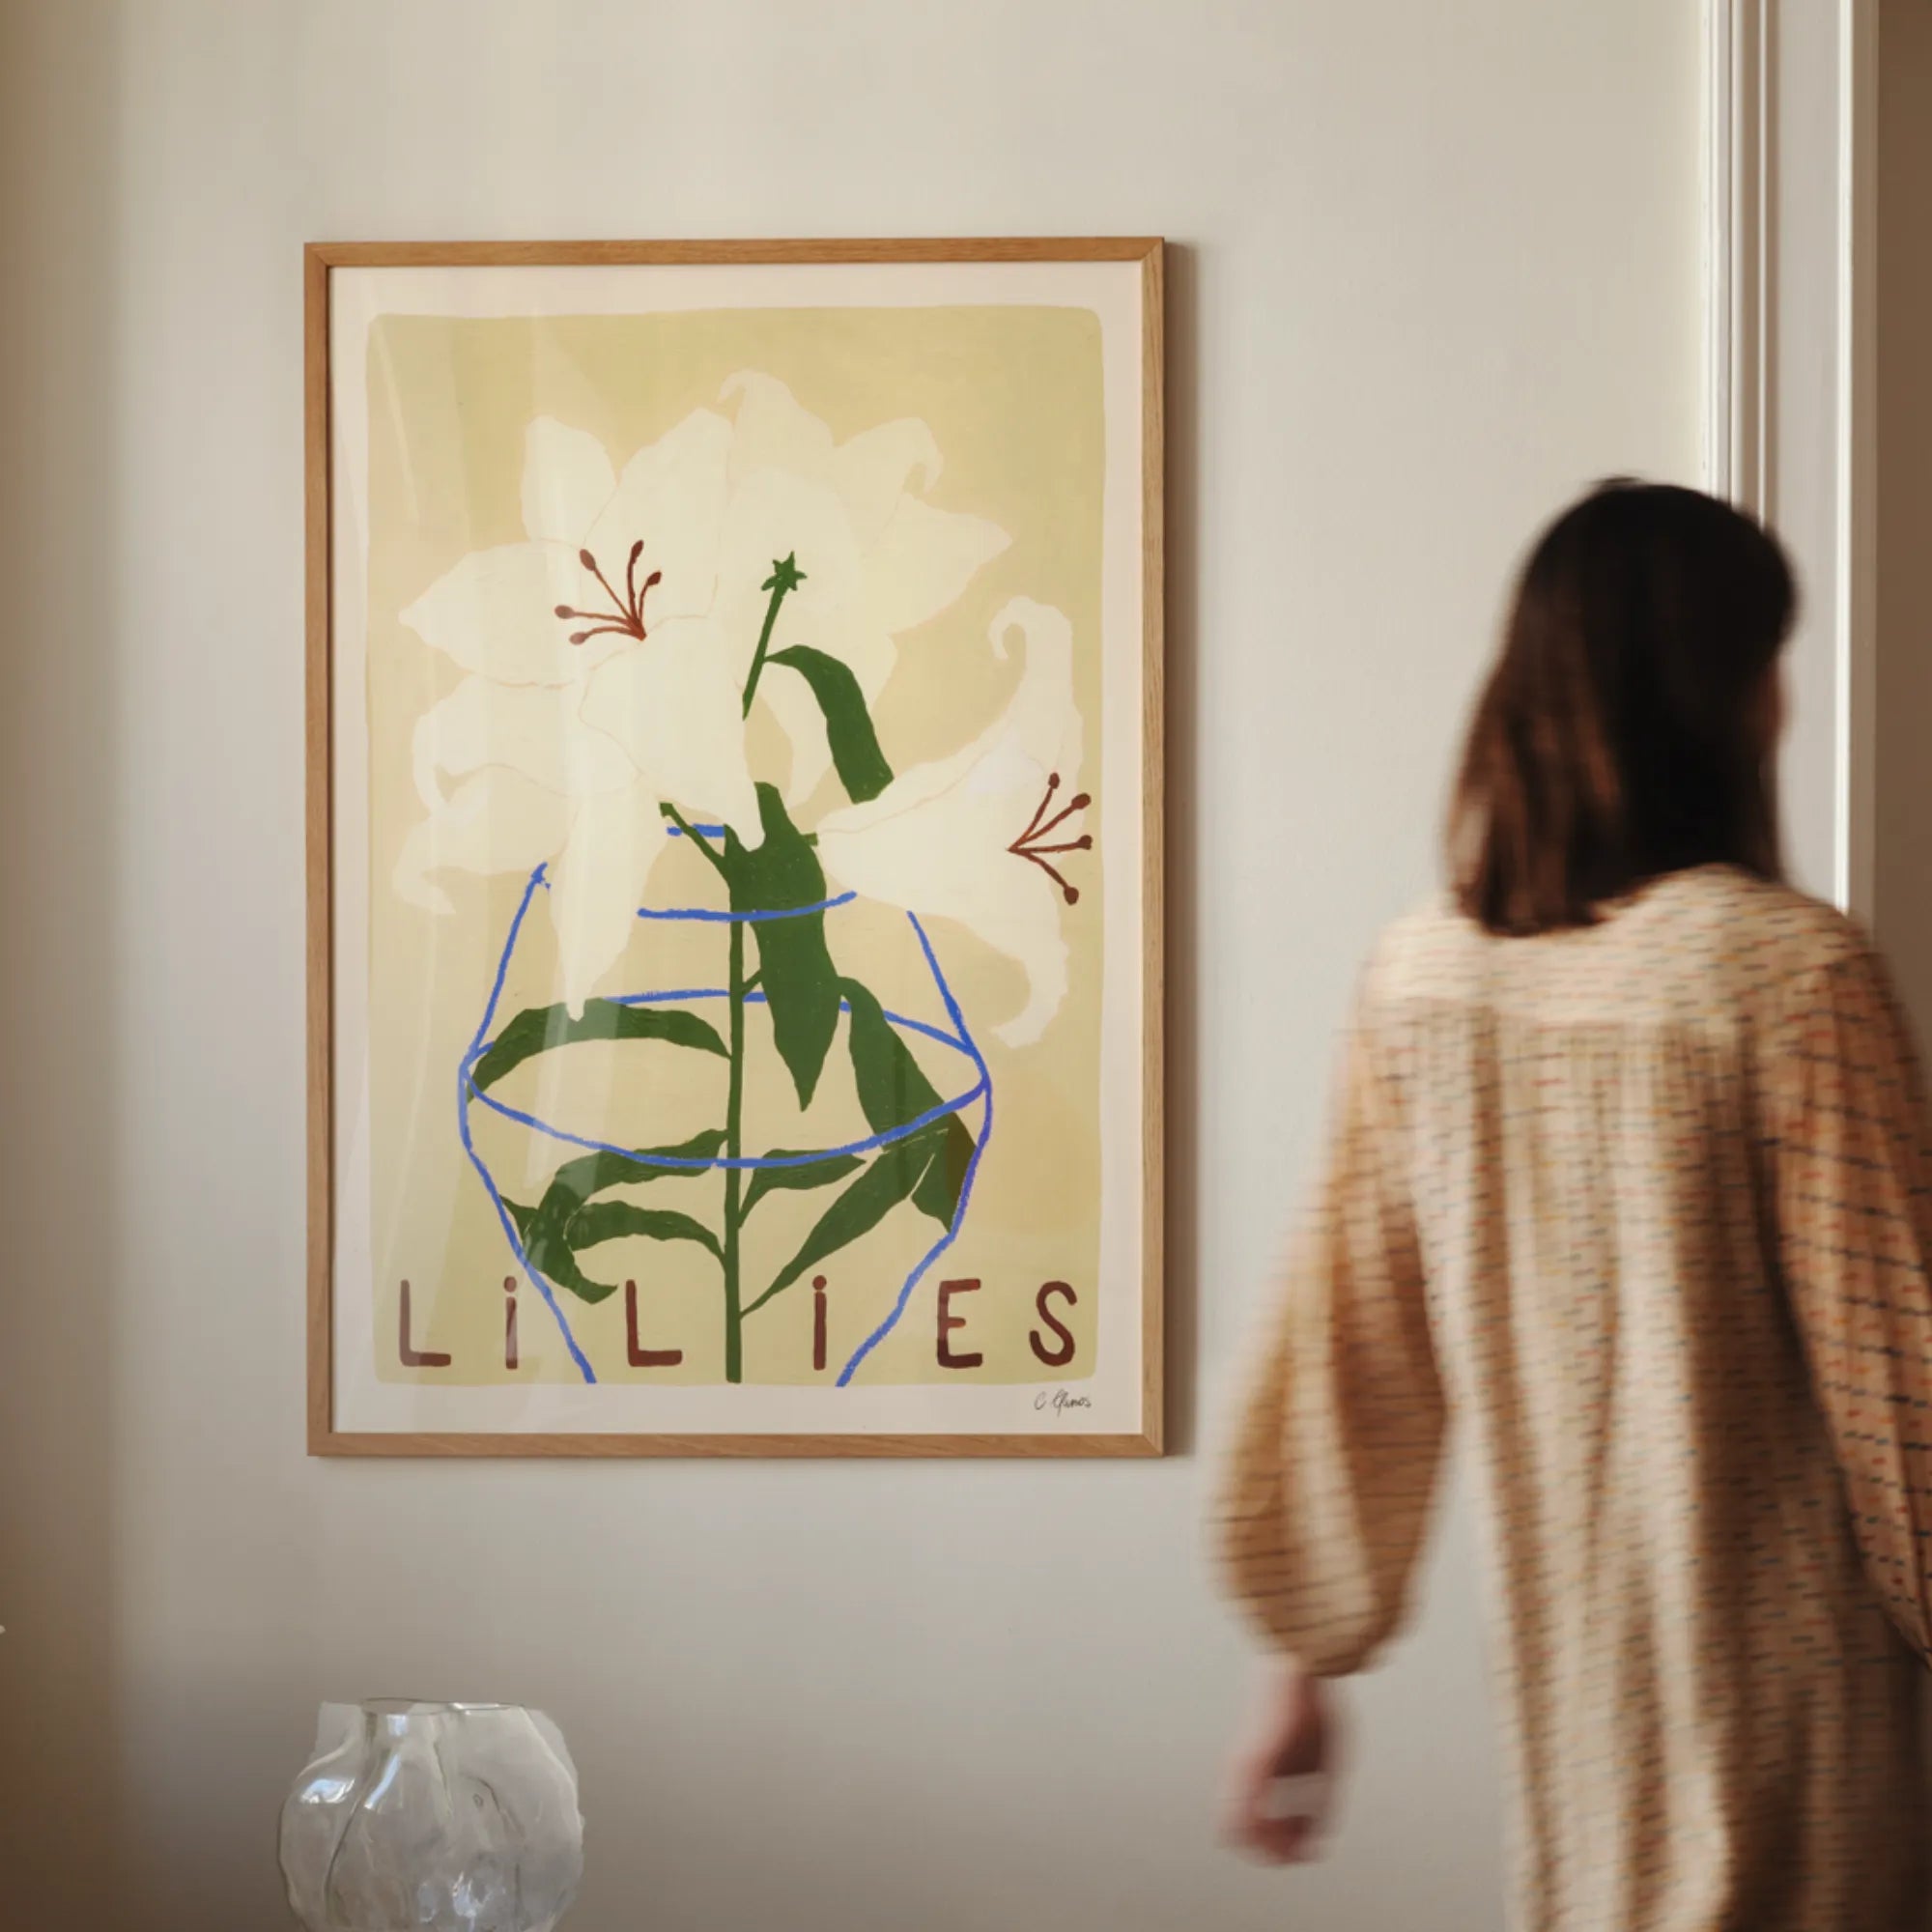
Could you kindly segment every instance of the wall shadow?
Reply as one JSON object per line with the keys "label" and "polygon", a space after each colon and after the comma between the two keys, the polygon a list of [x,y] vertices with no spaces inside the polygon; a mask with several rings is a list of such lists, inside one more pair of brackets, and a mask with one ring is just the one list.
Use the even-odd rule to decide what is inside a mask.
{"label": "wall shadow", "polygon": [[1932,630],[1932,563],[1923,535],[1932,516],[1932,365],[1925,346],[1932,337],[1932,233],[1926,228],[1924,185],[1932,175],[1932,16],[1923,6],[1887,5],[1882,17],[1884,55],[1879,97],[1879,224],[1876,280],[1879,417],[1877,503],[1875,923],[1922,1041],[1932,1039],[1932,907],[1925,889],[1932,872],[1932,817],[1922,781],[1925,745],[1932,740],[1932,669],[1926,660],[1926,638]]}
{"label": "wall shadow", "polygon": [[114,1222],[121,1126],[117,1114],[115,649],[114,279],[119,7],[70,0],[65,5],[0,7],[0,473],[9,480],[0,529],[0,644],[8,676],[0,722],[0,1223],[9,1231],[0,1307],[0,1700],[8,1746],[0,1755],[0,1861],[9,1925],[110,1928],[121,1833],[112,1536]]}

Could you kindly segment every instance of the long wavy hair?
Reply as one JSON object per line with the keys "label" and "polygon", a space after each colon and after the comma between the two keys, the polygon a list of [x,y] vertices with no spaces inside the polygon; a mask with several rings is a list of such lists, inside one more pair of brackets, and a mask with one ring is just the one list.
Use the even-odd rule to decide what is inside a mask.
{"label": "long wavy hair", "polygon": [[1794,577],[1783,548],[1762,525],[1713,497],[1685,488],[1613,480],[1562,513],[1538,539],[1521,573],[1498,658],[1476,706],[1453,796],[1448,837],[1451,882],[1463,912],[1495,934],[1523,935],[1593,923],[1602,906],[1652,879],[1691,867],[1722,862],[1770,879],[1782,875],[1768,707],[1776,702],[1773,671],[1797,613]]}

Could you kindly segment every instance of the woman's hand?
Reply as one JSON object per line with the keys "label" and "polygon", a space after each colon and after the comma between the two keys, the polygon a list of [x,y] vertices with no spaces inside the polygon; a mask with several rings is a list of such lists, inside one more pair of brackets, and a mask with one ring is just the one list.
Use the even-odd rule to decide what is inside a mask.
{"label": "woman's hand", "polygon": [[1233,1769],[1226,1831],[1230,1842],[1266,1862],[1286,1865],[1315,1857],[1316,1838],[1327,1813],[1332,1787],[1336,1720],[1324,1682],[1291,1662],[1274,1665],[1264,1700],[1259,1730],[1251,1745],[1237,1755]]}

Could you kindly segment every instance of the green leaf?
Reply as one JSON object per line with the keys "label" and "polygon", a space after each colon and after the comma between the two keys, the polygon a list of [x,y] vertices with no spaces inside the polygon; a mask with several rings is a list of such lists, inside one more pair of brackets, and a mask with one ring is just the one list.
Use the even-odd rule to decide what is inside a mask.
{"label": "green leaf", "polygon": [[[590,1209],[583,1206],[591,1195],[611,1186],[656,1179],[668,1175],[707,1171],[653,1165],[653,1155],[710,1159],[725,1139],[721,1130],[708,1130],[678,1146],[639,1151],[636,1157],[603,1150],[566,1162],[553,1178],[536,1210],[516,1210],[531,1267],[591,1304],[607,1298],[616,1287],[586,1276],[577,1263],[577,1248],[595,1243],[578,1239],[576,1226]],[[625,1208],[639,1215],[647,1211],[622,1202],[598,1205]],[[659,1238],[688,1238],[692,1236],[661,1235]],[[705,1230],[707,1243],[717,1248]],[[596,1239],[614,1238],[607,1233]]]}
{"label": "green leaf", "polygon": [[838,982],[838,991],[850,1009],[848,1041],[859,1100],[869,1123],[876,1132],[888,1131],[940,1106],[942,1099],[871,992],[858,981],[846,978]]}
{"label": "green leaf", "polygon": [[701,1018],[678,1009],[629,1006],[607,1000],[586,1001],[582,1014],[574,1020],[563,1004],[519,1011],[474,1065],[471,1077],[478,1092],[485,1091],[528,1058],[561,1045],[591,1040],[655,1039],[728,1058],[727,1048],[714,1028]]}
{"label": "green leaf", "polygon": [[[823,912],[753,923],[759,953],[759,975],[771,1016],[775,1042],[791,1074],[801,1107],[810,1105],[838,1023],[839,983],[825,942]],[[763,831],[762,844],[749,852],[731,830],[725,832],[724,868],[733,911],[770,911],[816,904],[826,896],[824,875],[810,845],[790,821],[777,788],[761,782],[755,787]]]}
{"label": "green leaf", "polygon": [[661,1240],[686,1240],[700,1244],[722,1262],[722,1248],[712,1231],[690,1215],[671,1210],[644,1208],[624,1201],[595,1202],[582,1208],[567,1225],[566,1237],[575,1252],[615,1239],[636,1236]]}
{"label": "green leaf", "polygon": [[881,751],[862,689],[850,668],[840,660],[808,646],[794,646],[772,654],[770,664],[789,666],[807,680],[823,713],[828,741],[838,775],[850,799],[857,804],[874,798],[893,781],[893,771]]}
{"label": "green leaf", "polygon": [[932,1133],[936,1142],[934,1156],[912,1197],[914,1207],[950,1229],[957,1212],[960,1196],[976,1144],[973,1136],[955,1113],[921,1134]]}
{"label": "green leaf", "polygon": [[724,1129],[711,1129],[684,1143],[649,1150],[640,1150],[631,1156],[604,1150],[574,1158],[557,1169],[550,1186],[567,1188],[579,1203],[614,1186],[645,1182],[668,1178],[696,1178],[710,1169],[659,1164],[666,1159],[709,1160],[717,1155],[725,1139]]}
{"label": "green leaf", "polygon": [[883,1149],[819,1218],[796,1253],[745,1313],[749,1314],[794,1283],[815,1264],[868,1233],[896,1206],[913,1195],[933,1157],[937,1142],[923,1132]]}
{"label": "green leaf", "polygon": [[[918,1119],[944,1103],[870,990],[848,979],[840,981],[840,991],[850,1009],[848,1041],[861,1106],[875,1132],[886,1132]],[[912,1196],[916,1208],[950,1228],[975,1146],[973,1135],[955,1113],[920,1130],[911,1140],[932,1143],[935,1157]]]}
{"label": "green leaf", "polygon": [[526,1237],[526,1250],[531,1269],[588,1303],[601,1302],[615,1292],[615,1284],[597,1281],[583,1274],[571,1248],[563,1226],[539,1209]]}
{"label": "green leaf", "polygon": [[[855,1154],[834,1154],[807,1163],[779,1168],[757,1168],[753,1170],[751,1182],[740,1210],[742,1216],[748,1213],[764,1194],[776,1189],[804,1190],[828,1185],[843,1178],[863,1164]],[[764,1157],[769,1160],[795,1159],[806,1151],[774,1149]]]}

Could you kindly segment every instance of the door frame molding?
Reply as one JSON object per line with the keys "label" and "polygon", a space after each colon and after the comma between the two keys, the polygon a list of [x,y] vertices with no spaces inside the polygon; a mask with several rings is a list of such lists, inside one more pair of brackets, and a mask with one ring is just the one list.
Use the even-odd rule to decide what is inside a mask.
{"label": "door frame molding", "polygon": [[[1792,669],[1800,699],[1789,761],[1807,800],[1830,796],[1829,860],[1822,832],[1812,831],[1814,875],[1829,870],[1832,896],[1864,918],[1872,914],[1875,721],[1875,285],[1878,0],[1705,0],[1705,486],[1776,524],[1796,555],[1806,592]],[[1817,711],[1829,701],[1829,730]]]}

